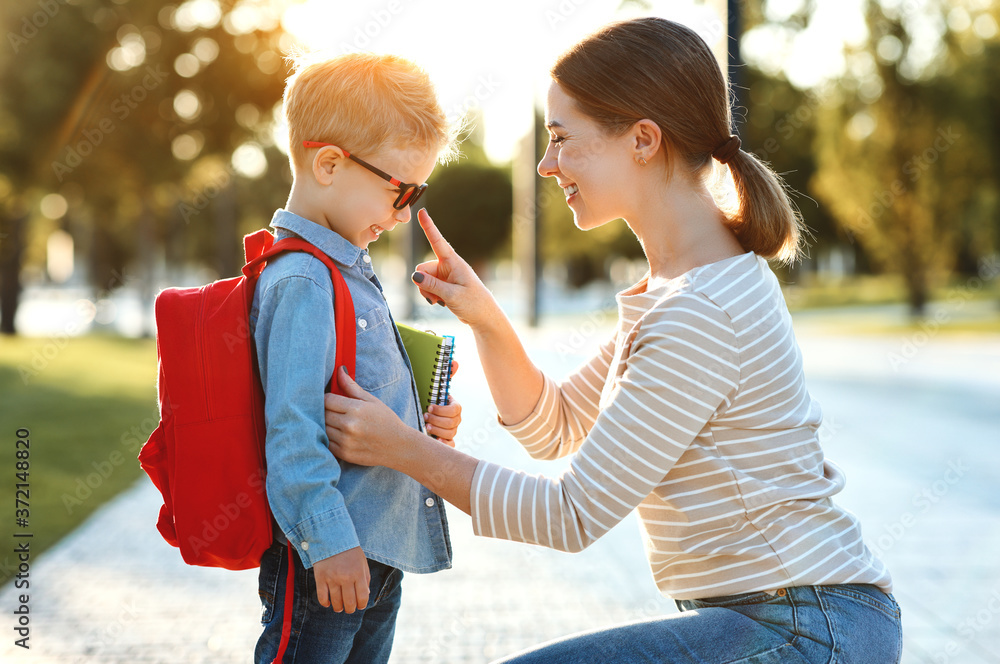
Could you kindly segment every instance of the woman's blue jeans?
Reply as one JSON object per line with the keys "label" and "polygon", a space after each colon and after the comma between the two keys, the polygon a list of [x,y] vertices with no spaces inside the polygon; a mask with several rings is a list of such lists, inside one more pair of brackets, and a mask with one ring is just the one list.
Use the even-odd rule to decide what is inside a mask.
{"label": "woman's blue jeans", "polygon": [[[383,664],[388,661],[395,629],[396,616],[401,602],[402,570],[368,559],[371,578],[368,608],[347,614],[319,604],[313,570],[306,570],[296,553],[293,562],[295,569],[295,592],[291,635],[282,664]],[[262,556],[259,577],[259,592],[263,608],[262,621],[264,628],[256,646],[254,662],[258,664],[270,664],[277,653],[281,636],[287,575],[288,545],[275,542]]]}
{"label": "woman's blue jeans", "polygon": [[679,614],[575,635],[554,641],[502,660],[506,664],[579,664],[596,662],[706,664],[895,664],[900,661],[902,642],[900,609],[893,597],[870,585],[793,586],[773,594],[758,592],[699,600],[677,600]]}

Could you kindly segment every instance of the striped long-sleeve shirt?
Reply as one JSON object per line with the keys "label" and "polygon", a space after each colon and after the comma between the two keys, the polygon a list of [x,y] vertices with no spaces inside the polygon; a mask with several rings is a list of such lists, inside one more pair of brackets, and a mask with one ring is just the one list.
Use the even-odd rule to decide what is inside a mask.
{"label": "striped long-sleeve shirt", "polygon": [[645,534],[649,563],[660,592],[677,599],[703,598],[801,585],[869,583],[891,591],[890,573],[864,544],[856,517],[831,502],[844,485],[843,473],[824,458],[817,434],[823,414],[806,389],[799,351],[778,282],[763,259],[749,253],[700,267],[647,292],[645,280],[618,295],[619,324],[615,334],[590,361],[559,385],[546,375],[542,393],[532,413],[520,423],[504,424],[533,457],[546,459],[573,454],[569,468],[558,478],[537,477],[481,460],[472,481],[473,529],[480,535],[533,543],[567,551],[581,551],[637,508]]}

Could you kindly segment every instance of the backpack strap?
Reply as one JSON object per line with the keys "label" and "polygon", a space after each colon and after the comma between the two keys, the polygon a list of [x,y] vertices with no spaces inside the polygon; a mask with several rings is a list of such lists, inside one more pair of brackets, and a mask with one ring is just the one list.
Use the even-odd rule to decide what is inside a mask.
{"label": "backpack strap", "polygon": [[[310,243],[300,238],[285,238],[265,248],[261,252],[249,260],[243,269],[243,274],[249,278],[257,278],[266,265],[267,260],[285,251],[301,251],[312,255],[326,265],[330,272],[333,287],[337,346],[336,350],[334,374],[331,378],[329,391],[339,395],[342,394],[336,379],[336,369],[345,366],[351,379],[355,379],[356,340],[355,319],[353,301],[348,288],[338,267],[328,255]],[[246,237],[245,242],[249,259],[251,249],[250,240],[262,233],[271,234],[265,230]],[[255,242],[254,247],[261,246]]]}
{"label": "backpack strap", "polygon": [[[244,237],[245,261],[249,263],[258,257],[274,243],[274,236],[266,229],[261,229]],[[243,273],[247,274],[245,268]]]}
{"label": "backpack strap", "polygon": [[[310,254],[325,264],[330,272],[334,293],[336,337],[335,369],[328,390],[342,396],[336,377],[336,370],[341,366],[345,366],[351,379],[355,379],[356,343],[355,315],[352,297],[339,269],[330,257],[312,244],[300,238],[285,238],[275,243],[270,232],[265,229],[244,237],[245,250],[247,262],[242,271],[247,278],[256,280],[265,267],[268,260],[285,251],[301,251]],[[272,664],[280,664],[286,651],[292,628],[292,615],[294,606],[295,554],[290,539],[287,545],[287,570],[282,631],[278,650]]]}

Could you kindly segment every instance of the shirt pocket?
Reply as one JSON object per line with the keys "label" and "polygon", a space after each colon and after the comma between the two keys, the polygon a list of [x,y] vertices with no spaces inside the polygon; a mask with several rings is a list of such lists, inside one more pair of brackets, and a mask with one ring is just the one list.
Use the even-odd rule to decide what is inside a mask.
{"label": "shirt pocket", "polygon": [[405,365],[397,344],[394,327],[385,306],[374,307],[355,316],[355,327],[357,336],[356,361],[356,382],[368,392],[373,392],[406,378]]}

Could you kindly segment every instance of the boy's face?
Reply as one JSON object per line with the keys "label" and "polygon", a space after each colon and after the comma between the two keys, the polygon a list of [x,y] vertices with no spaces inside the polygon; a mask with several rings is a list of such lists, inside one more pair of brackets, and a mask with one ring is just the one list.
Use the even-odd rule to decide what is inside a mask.
{"label": "boy's face", "polygon": [[[351,159],[343,159],[337,168],[342,170],[334,178],[325,200],[325,213],[331,228],[354,245],[364,249],[384,232],[391,231],[396,225],[410,221],[411,210],[409,205],[398,211],[392,206],[401,190]],[[375,155],[356,155],[366,162],[405,183],[424,184],[435,166],[437,153],[429,150],[412,148],[405,149],[388,148]]]}

